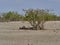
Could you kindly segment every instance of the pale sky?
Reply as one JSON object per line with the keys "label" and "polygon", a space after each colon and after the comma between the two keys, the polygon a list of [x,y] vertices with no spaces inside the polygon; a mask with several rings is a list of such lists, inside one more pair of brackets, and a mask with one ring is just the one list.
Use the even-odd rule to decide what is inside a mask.
{"label": "pale sky", "polygon": [[4,12],[13,11],[17,11],[18,13],[22,13],[22,9],[33,8],[34,10],[34,8],[47,9],[54,10],[55,13],[59,15],[60,15],[60,0],[0,0],[0,12]]}

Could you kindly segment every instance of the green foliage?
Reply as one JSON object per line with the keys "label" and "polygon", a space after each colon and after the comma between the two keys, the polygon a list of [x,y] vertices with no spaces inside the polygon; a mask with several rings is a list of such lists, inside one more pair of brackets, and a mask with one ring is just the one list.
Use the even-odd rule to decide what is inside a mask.
{"label": "green foliage", "polygon": [[34,10],[32,9],[27,9],[29,10],[24,10],[25,12],[25,20],[29,21],[33,21],[33,20],[37,21],[41,21],[44,20],[45,21],[56,20],[57,16],[53,14],[48,12],[47,10],[39,9]]}
{"label": "green foliage", "polygon": [[43,15],[43,19],[46,21],[54,21],[58,18],[57,17],[56,15],[49,14],[47,15]]}
{"label": "green foliage", "polygon": [[9,12],[1,14],[3,15],[1,16],[0,17],[0,21],[23,21],[21,20],[26,21],[32,22],[30,21],[35,22],[37,21],[40,22],[43,20],[46,21],[53,21],[60,20],[60,16],[55,15],[51,13],[49,13],[49,10],[37,9],[27,9],[29,10],[24,10],[25,14],[26,15],[21,15],[16,12],[9,11]]}
{"label": "green foliage", "polygon": [[[49,21],[56,20],[57,16],[51,13],[49,13],[49,10],[37,9],[27,9],[29,10],[24,10],[25,12],[25,20],[30,22],[30,24],[35,28],[33,29],[38,29],[43,28],[43,24],[45,21]],[[41,27],[39,26],[41,23]]]}
{"label": "green foliage", "polygon": [[11,12],[11,11],[7,13],[4,13],[3,15],[3,19],[6,21],[17,21],[22,20],[22,15],[21,15],[16,12]]}

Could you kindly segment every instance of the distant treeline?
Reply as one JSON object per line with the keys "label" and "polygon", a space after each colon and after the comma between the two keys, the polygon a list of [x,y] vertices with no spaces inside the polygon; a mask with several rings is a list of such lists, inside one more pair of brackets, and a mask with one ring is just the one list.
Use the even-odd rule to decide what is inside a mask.
{"label": "distant treeline", "polygon": [[[0,22],[5,22],[5,21],[27,21],[27,18],[29,20],[31,19],[33,20],[33,16],[35,13],[37,13],[38,10],[36,10],[36,11],[34,10],[36,12],[32,13],[33,9],[28,9],[28,11],[27,10],[23,10],[25,13],[24,15],[19,14],[18,12],[10,11],[6,13],[2,13],[0,17]],[[40,11],[40,13],[39,13],[39,19],[37,18],[37,20],[42,20],[43,18],[44,20],[50,21],[50,20],[53,21],[54,20],[54,21],[57,21],[57,20],[60,21],[60,16],[55,15],[55,14],[51,13],[48,14],[48,13],[46,13],[46,11],[44,12],[44,10],[41,9],[42,11]],[[35,19],[37,16],[34,17]],[[44,13],[46,13],[45,15]],[[29,11],[30,11],[30,12]],[[48,12],[48,11],[47,11]],[[43,13],[44,12],[44,13]],[[38,15],[38,14],[37,14]],[[44,15],[43,15],[44,14]]]}
{"label": "distant treeline", "polygon": [[16,12],[14,12],[10,11],[6,13],[2,13],[0,17],[0,22],[12,21],[19,21],[23,20],[23,18],[24,16],[19,14]]}

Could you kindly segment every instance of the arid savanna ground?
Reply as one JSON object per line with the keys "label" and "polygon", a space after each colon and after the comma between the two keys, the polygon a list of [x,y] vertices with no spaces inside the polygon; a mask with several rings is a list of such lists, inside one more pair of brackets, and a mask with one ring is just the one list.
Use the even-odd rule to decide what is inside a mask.
{"label": "arid savanna ground", "polygon": [[[0,45],[60,45],[60,30],[36,30],[38,31],[34,30],[19,30],[18,27],[23,25],[19,23],[15,23],[11,22],[13,23],[7,22],[3,22],[5,23],[0,22]],[[19,24],[20,24],[20,25],[19,26]]]}

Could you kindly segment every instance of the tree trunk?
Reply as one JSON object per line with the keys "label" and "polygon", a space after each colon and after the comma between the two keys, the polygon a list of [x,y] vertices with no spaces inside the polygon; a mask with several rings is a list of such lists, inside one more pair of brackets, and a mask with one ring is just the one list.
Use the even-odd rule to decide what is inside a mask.
{"label": "tree trunk", "polygon": [[35,28],[38,30],[40,30],[40,26],[39,25]]}
{"label": "tree trunk", "polygon": [[44,29],[44,25],[45,21],[42,21],[40,24],[40,29],[43,30]]}
{"label": "tree trunk", "polygon": [[37,22],[35,21],[34,23],[33,21],[29,23],[33,26],[33,30],[40,30],[44,29],[44,25],[43,27],[44,22],[44,21],[39,22],[41,21]]}

